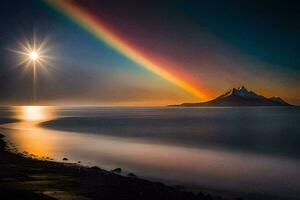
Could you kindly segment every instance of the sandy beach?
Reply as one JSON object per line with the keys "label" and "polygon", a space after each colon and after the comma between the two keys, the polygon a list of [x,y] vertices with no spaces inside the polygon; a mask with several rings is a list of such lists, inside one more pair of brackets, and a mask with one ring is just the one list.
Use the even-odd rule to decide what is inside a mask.
{"label": "sandy beach", "polygon": [[[210,195],[205,197],[202,193],[195,195],[190,192],[186,192],[174,187],[166,186],[161,183],[157,183],[139,179],[132,174],[127,177],[122,176],[115,173],[103,170],[97,167],[88,168],[74,164],[66,164],[49,161],[42,161],[12,153],[6,150],[6,144],[2,139],[0,145],[1,168],[0,173],[0,195],[1,199],[97,199],[101,198],[108,199],[190,199],[211,199]],[[1,139],[4,138],[1,134]]]}
{"label": "sandy beach", "polygon": [[[48,157],[44,160],[38,160],[32,155],[22,153],[15,153],[9,150],[3,135],[0,134],[1,139],[0,144],[0,198],[3,199],[83,199],[126,199],[130,200],[139,199],[169,199],[176,200],[182,199],[191,200],[196,199],[201,200],[222,199],[221,197],[208,194],[204,194],[200,192],[197,194],[187,191],[181,186],[168,186],[158,182],[153,182],[139,178],[132,173],[125,176],[117,174],[120,169],[115,170],[115,172],[104,170],[96,166],[90,167],[86,167],[70,163],[60,163],[52,161]],[[16,121],[11,119],[2,119],[1,124]]]}

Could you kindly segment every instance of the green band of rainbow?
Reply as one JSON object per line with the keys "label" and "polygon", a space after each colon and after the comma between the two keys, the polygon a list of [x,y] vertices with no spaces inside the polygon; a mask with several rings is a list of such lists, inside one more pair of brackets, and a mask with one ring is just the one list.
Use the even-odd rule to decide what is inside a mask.
{"label": "green band of rainbow", "polygon": [[45,2],[73,20],[86,30],[116,50],[120,53],[136,63],[152,72],[165,79],[188,92],[202,99],[207,99],[207,95],[202,90],[188,82],[187,80],[184,80],[178,76],[176,76],[165,69],[164,67],[157,64],[148,59],[143,55],[119,37],[105,26],[105,24],[98,19],[93,18],[87,11],[68,0],[45,0]]}

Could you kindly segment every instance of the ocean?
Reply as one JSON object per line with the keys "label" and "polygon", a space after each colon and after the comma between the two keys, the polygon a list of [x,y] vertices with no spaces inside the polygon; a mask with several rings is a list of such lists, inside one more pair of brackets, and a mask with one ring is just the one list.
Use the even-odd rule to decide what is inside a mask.
{"label": "ocean", "polygon": [[192,189],[212,190],[223,193],[238,193],[255,197],[261,195],[270,195],[271,199],[300,199],[300,109],[296,107],[250,107],[228,108],[203,108],[157,107],[60,107],[28,106],[26,107],[1,107],[0,112],[1,119],[11,118],[19,121],[0,125],[0,132],[4,134],[12,149],[34,155],[39,158],[48,157],[60,162],[65,157],[69,159],[65,162],[78,163],[89,166],[95,165],[108,170],[119,167],[123,169],[123,174],[132,172],[140,177],[165,182],[169,184],[183,185]]}

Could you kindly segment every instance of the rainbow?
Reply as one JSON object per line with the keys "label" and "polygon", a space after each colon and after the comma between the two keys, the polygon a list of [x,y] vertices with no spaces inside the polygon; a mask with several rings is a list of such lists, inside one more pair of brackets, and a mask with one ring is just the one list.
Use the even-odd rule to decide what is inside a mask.
{"label": "rainbow", "polygon": [[104,25],[106,24],[100,20],[95,18],[87,11],[68,0],[44,0],[47,4],[51,6],[77,23],[83,28],[92,34],[97,38],[104,42],[117,51],[139,65],[170,82],[190,93],[201,99],[207,99],[207,95],[200,88],[177,76],[165,69],[164,67],[157,64],[147,58],[123,40],[116,34]]}

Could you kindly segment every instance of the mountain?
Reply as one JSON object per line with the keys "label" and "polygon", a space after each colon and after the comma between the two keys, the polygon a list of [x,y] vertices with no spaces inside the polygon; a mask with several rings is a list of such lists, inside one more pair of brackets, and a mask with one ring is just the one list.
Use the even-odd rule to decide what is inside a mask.
{"label": "mountain", "polygon": [[179,106],[186,107],[215,106],[227,107],[246,106],[293,106],[285,101],[279,97],[275,97],[267,98],[261,95],[259,95],[252,91],[247,90],[243,85],[242,87],[234,88],[230,90],[224,94],[212,100],[206,102],[192,103],[185,103],[177,105],[169,105],[172,106]]}

